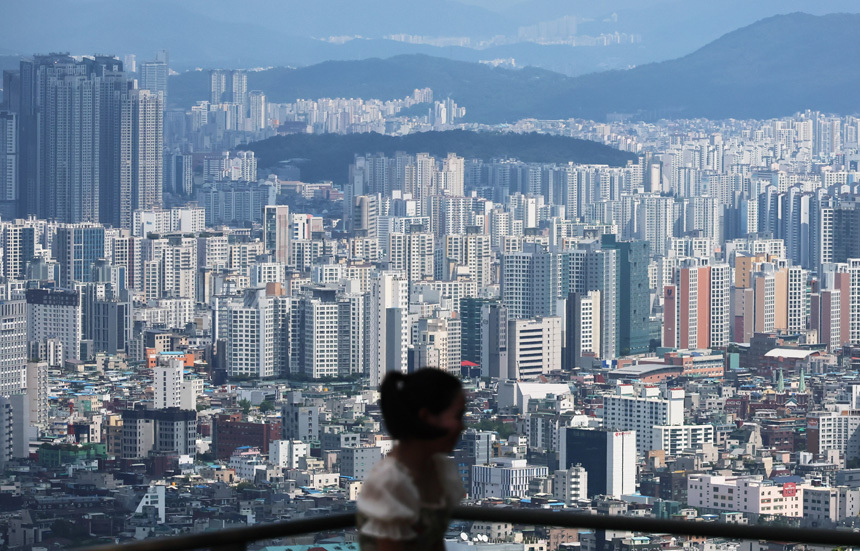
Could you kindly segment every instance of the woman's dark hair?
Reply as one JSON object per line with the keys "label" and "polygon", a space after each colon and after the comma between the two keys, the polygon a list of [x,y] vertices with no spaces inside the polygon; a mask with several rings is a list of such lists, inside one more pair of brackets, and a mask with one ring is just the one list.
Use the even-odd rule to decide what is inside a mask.
{"label": "woman's dark hair", "polygon": [[445,431],[427,424],[420,419],[419,412],[425,408],[432,414],[438,414],[450,407],[462,390],[462,385],[459,379],[444,371],[434,368],[424,368],[408,375],[398,372],[388,372],[379,388],[381,394],[380,405],[384,422],[388,432],[394,439],[401,440],[413,439],[432,440],[446,435]]}

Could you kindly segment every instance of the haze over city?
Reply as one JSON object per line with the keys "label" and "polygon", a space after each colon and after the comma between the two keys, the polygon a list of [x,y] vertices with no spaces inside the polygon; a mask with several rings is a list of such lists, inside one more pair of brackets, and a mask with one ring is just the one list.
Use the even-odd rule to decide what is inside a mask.
{"label": "haze over city", "polygon": [[379,401],[385,377],[436,368],[456,377],[465,392],[464,430],[439,457],[446,515],[441,545],[452,551],[824,551],[860,545],[860,227],[860,59],[855,54],[860,5],[856,0],[725,2],[694,0],[458,0],[183,1],[36,0],[0,3],[0,545],[8,550],[44,551],[101,546],[120,551],[157,537],[161,549],[225,547],[271,551],[370,549],[367,536],[420,549],[421,521],[387,533],[367,526],[359,495],[406,453],[388,429]]}

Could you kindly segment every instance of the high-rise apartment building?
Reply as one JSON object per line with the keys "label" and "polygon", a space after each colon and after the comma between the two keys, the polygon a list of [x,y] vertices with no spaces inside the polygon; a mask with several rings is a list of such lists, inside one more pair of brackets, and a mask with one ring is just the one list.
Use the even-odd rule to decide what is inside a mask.
{"label": "high-rise apartment building", "polygon": [[12,112],[0,110],[0,215],[4,219],[14,218],[18,212],[19,187],[18,146],[18,115]]}
{"label": "high-rise apartment building", "polygon": [[243,106],[243,109],[247,109],[248,92],[247,85],[247,75],[245,71],[237,70],[213,70],[210,74],[210,104],[232,103]]}
{"label": "high-rise apartment building", "polygon": [[396,271],[386,271],[376,274],[371,283],[369,313],[369,353],[370,387],[378,387],[387,372],[392,371],[406,372],[408,363],[409,324],[408,313],[409,281]]}
{"label": "high-rise apartment building", "polygon": [[23,390],[26,386],[27,347],[28,341],[27,305],[22,292],[8,280],[0,278],[0,342],[4,343],[0,347],[0,395],[7,396]]}
{"label": "high-rise apartment building", "polygon": [[619,385],[616,390],[616,394],[604,396],[603,417],[603,426],[611,430],[636,431],[636,450],[641,453],[661,448],[662,443],[654,440],[653,427],[666,425],[679,426],[684,424],[684,400],[685,392],[681,389],[666,389],[662,396],[657,387],[644,387],[637,390],[631,385]]}
{"label": "high-rise apartment building", "polygon": [[169,358],[166,364],[160,365],[156,365],[153,369],[154,405],[155,409],[180,408],[181,404],[182,385],[184,378],[183,374],[184,366],[184,361],[180,359]]}
{"label": "high-rise apartment building", "polygon": [[443,278],[452,278],[459,273],[458,268],[463,267],[467,269],[469,277],[475,282],[480,289],[492,284],[492,273],[491,269],[493,258],[490,246],[490,236],[482,234],[454,234],[444,236],[445,242],[444,249],[445,255],[443,271]]}
{"label": "high-rise apartment building", "polygon": [[[61,345],[62,361],[81,359],[82,321],[82,308],[80,293],[75,291],[40,289],[30,289],[26,291],[27,325],[27,334],[29,341],[39,344],[55,340]],[[44,356],[41,360],[49,360]]]}
{"label": "high-rise apartment building", "polygon": [[[19,149],[24,154],[18,155],[19,215],[35,214],[39,217],[68,223],[103,222],[122,227],[130,227],[132,210],[160,205],[162,186],[162,126],[164,93],[151,89],[166,88],[166,64],[159,62],[145,68],[146,81],[150,89],[135,89],[118,59],[106,56],[78,59],[59,53],[22,61],[14,82],[17,86],[9,92],[18,111]],[[163,83],[153,76],[160,71]]]}
{"label": "high-rise apartment building", "polygon": [[434,277],[434,236],[429,233],[396,233],[389,234],[389,269],[402,271],[409,281],[415,281]]}
{"label": "high-rise apartment building", "polygon": [[276,376],[275,339],[275,306],[271,297],[266,296],[265,289],[248,289],[240,302],[229,304],[226,309],[225,337],[227,345],[227,371],[232,376],[263,378]]}
{"label": "high-rise apartment building", "polygon": [[250,131],[255,132],[265,130],[267,126],[266,105],[266,96],[261,90],[255,90],[248,93],[249,103],[249,117]]}

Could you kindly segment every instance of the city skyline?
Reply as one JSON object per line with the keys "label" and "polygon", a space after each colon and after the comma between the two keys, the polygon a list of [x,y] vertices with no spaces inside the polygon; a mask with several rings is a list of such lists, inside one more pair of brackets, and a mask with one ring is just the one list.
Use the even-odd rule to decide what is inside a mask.
{"label": "city skyline", "polygon": [[[0,536],[7,548],[25,551],[115,544],[350,512],[371,470],[398,445],[388,434],[379,406],[379,386],[388,373],[438,369],[458,377],[467,393],[464,432],[448,458],[470,506],[843,530],[860,528],[860,111],[827,108],[838,95],[808,95],[802,107],[775,116],[708,118],[683,109],[647,110],[616,100],[638,92],[618,86],[578,115],[548,117],[543,98],[555,96],[568,106],[582,82],[610,83],[659,72],[677,61],[575,79],[497,59],[478,65],[415,57],[312,66],[289,73],[226,64],[181,74],[171,65],[189,54],[164,43],[142,55],[130,47],[99,55],[32,54],[4,67],[0,125],[0,498],[6,505]],[[445,548],[478,551],[501,545],[508,551],[658,551],[773,551],[768,542],[647,534],[630,530],[594,531],[455,520]],[[592,6],[572,16],[558,3],[508,2],[494,8],[476,0],[448,7],[498,15],[493,46],[627,49],[640,33],[623,26],[634,9],[621,1],[612,15]],[[754,23],[676,62],[682,69],[758,29],[853,20],[854,15],[789,15]],[[353,532],[332,530],[253,547],[272,551],[301,546],[344,551],[356,546]],[[418,34],[404,22],[390,42],[443,48],[454,35]],[[300,94],[350,83],[362,83],[361,94]],[[339,35],[334,21],[325,41],[345,47],[364,39]],[[429,68],[448,77],[431,86],[414,75]],[[611,26],[625,42],[588,43]],[[692,75],[677,94],[714,81]],[[280,77],[317,75],[314,87]],[[477,48],[478,31],[459,47]],[[504,104],[533,93],[533,103]],[[216,2],[210,16],[218,19],[225,4]]]}

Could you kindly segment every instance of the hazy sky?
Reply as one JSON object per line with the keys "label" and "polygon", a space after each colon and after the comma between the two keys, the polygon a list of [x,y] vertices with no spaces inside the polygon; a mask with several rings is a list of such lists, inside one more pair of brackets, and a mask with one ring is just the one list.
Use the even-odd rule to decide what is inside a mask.
{"label": "hazy sky", "polygon": [[[26,2],[4,0],[0,22],[0,55],[50,52],[135,54],[146,60],[161,48],[170,49],[173,67],[181,71],[195,67],[246,67],[280,65],[308,65],[328,59],[354,59],[410,53],[422,53],[470,61],[513,57],[522,65],[535,65],[572,74],[611,68],[623,68],[685,55],[730,31],[774,14],[801,11],[818,14],[842,11],[860,12],[860,0],[720,0],[482,0],[241,0],[30,0]],[[447,47],[380,40],[394,34],[470,38],[470,46],[495,35],[514,37],[522,27],[567,16],[578,18],[577,34],[595,36],[604,33],[631,33],[642,39],[638,43],[602,48],[549,47],[532,44],[506,44],[481,51],[468,47]],[[322,40],[331,36],[357,36],[373,39],[336,44]]]}

